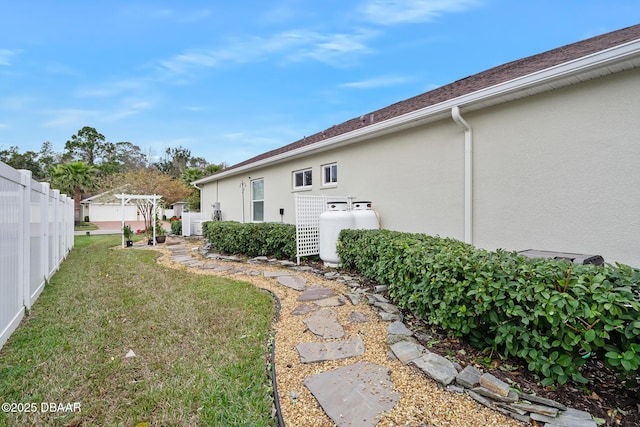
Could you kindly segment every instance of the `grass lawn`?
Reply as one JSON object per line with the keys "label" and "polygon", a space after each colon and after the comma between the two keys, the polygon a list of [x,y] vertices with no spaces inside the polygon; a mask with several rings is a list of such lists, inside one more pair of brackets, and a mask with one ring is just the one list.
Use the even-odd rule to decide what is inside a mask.
{"label": "grass lawn", "polygon": [[[192,274],[155,264],[155,251],[112,248],[120,244],[120,236],[77,236],[74,249],[48,284],[31,311],[0,352],[0,402],[35,404],[31,413],[0,413],[0,426],[134,426],[138,425],[159,426],[273,426],[278,424],[272,416],[272,389],[268,375],[267,347],[274,308],[271,296],[250,284],[213,276]],[[73,405],[78,402],[82,412],[51,412],[48,403]],[[137,357],[125,358],[130,349]]]}
{"label": "grass lawn", "polygon": [[84,231],[97,230],[98,228],[95,224],[88,222],[82,222],[74,226],[74,231]]}

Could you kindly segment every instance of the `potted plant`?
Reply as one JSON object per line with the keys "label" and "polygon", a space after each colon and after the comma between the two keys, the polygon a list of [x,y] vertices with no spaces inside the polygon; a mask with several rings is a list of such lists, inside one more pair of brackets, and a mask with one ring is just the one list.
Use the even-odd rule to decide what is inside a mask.
{"label": "potted plant", "polygon": [[132,247],[133,246],[133,242],[132,238],[133,234],[133,231],[129,225],[125,224],[123,228],[123,235],[126,242],[126,246],[128,247]]}
{"label": "potted plant", "polygon": [[165,243],[166,239],[166,233],[158,216],[156,214],[155,220],[156,238],[156,242],[159,243]]}

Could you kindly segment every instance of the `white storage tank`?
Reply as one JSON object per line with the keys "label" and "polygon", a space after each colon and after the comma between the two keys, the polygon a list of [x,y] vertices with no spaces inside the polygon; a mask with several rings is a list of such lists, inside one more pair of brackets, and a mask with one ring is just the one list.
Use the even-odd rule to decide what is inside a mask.
{"label": "white storage tank", "polygon": [[354,229],[380,229],[380,223],[378,215],[372,208],[372,203],[369,201],[358,201],[353,203],[353,208],[352,212],[354,219]]}
{"label": "white storage tank", "polygon": [[337,254],[336,248],[339,234],[342,229],[346,229],[353,228],[354,221],[352,213],[347,209],[349,208],[347,202],[328,202],[328,210],[322,213],[319,218],[319,230],[320,246],[319,255],[323,262],[328,266],[335,267],[339,265],[340,260]]}

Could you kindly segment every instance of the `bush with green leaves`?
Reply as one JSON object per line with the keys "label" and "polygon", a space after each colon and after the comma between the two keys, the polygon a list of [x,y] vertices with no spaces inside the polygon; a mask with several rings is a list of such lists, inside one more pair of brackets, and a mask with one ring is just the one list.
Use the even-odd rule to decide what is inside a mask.
{"label": "bush with green leaves", "polygon": [[476,347],[519,358],[524,361],[530,370],[542,376],[544,385],[569,381],[586,382],[580,371],[588,357],[596,357],[629,378],[639,375],[640,355],[640,270],[623,265],[578,265],[558,260],[531,260],[514,252],[481,250],[458,240],[383,230],[343,230],[340,235],[337,252],[344,266],[389,287],[390,296],[400,306],[410,310],[430,324],[440,326],[457,336],[466,338]]}
{"label": "bush with green leaves", "polygon": [[180,220],[173,220],[175,221],[171,221],[171,233],[174,235],[182,235],[182,221]]}
{"label": "bush with green leaves", "polygon": [[241,254],[249,256],[270,256],[282,259],[296,259],[296,233],[294,225],[277,223],[242,223],[230,221],[212,221],[203,223],[203,234],[214,250],[229,254]]}

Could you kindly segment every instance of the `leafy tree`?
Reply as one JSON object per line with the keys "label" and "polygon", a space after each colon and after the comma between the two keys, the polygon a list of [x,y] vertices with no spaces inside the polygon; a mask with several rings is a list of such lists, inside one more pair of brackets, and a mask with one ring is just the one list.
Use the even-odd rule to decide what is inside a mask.
{"label": "leafy tree", "polygon": [[114,143],[108,142],[105,145],[103,158],[99,167],[102,174],[105,175],[123,172],[130,170],[138,170],[145,167],[147,162],[146,155],[141,151],[140,147],[129,142],[118,142]]}
{"label": "leafy tree", "polygon": [[205,167],[204,172],[205,172],[205,176],[211,175],[219,171],[224,169],[229,166],[225,163],[223,162],[219,164],[209,164]]}
{"label": "leafy tree", "polygon": [[[114,174],[103,177],[100,181],[100,191],[117,191],[128,194],[147,195],[162,195],[164,205],[170,205],[176,202],[185,200],[190,194],[192,190],[189,186],[182,181],[172,176],[160,172],[156,170],[144,169]],[[139,199],[141,200],[132,200],[142,215],[144,219],[146,227],[152,227],[154,224],[153,203],[151,201]]]}
{"label": "leafy tree", "polygon": [[186,199],[187,205],[190,210],[194,211],[198,211],[200,208],[200,191],[198,188],[191,186],[191,183],[203,177],[205,172],[201,169],[193,168],[188,168],[181,174],[180,178],[185,184],[189,185],[191,189],[191,193]]}
{"label": "leafy tree", "polygon": [[78,131],[76,135],[72,135],[71,139],[66,142],[65,147],[66,151],[63,156],[63,160],[67,161],[72,160],[80,160],[92,166],[96,164],[98,160],[104,156],[106,149],[105,136],[101,134],[93,127],[85,126]]}
{"label": "leafy tree", "polygon": [[177,148],[167,148],[165,151],[165,158],[155,163],[154,165],[159,171],[172,176],[178,178],[187,167],[191,158],[191,151],[181,146]]}
{"label": "leafy tree", "polygon": [[38,179],[49,180],[51,176],[51,169],[57,164],[61,162],[61,154],[57,153],[53,151],[52,143],[48,141],[44,141],[38,154],[39,167],[40,166],[44,174],[39,178],[35,178]]}
{"label": "leafy tree", "polygon": [[20,153],[17,146],[12,146],[7,150],[0,150],[0,160],[15,169],[23,169],[30,170],[34,179],[38,179],[45,174],[44,173],[38,160],[38,153],[31,151]]}
{"label": "leafy tree", "polygon": [[95,184],[95,178],[97,170],[94,166],[81,161],[72,162],[56,165],[51,171],[51,184],[53,188],[57,188],[62,192],[68,194],[73,194],[74,200],[74,216],[76,224],[80,222],[80,200],[84,192],[94,188]]}
{"label": "leafy tree", "polygon": [[8,149],[0,150],[0,160],[15,169],[24,169],[32,171],[32,178],[39,181],[50,179],[50,168],[59,161],[60,156],[53,152],[50,142],[47,141],[42,144],[42,147],[39,152],[29,151],[20,154],[17,146],[12,146]]}

